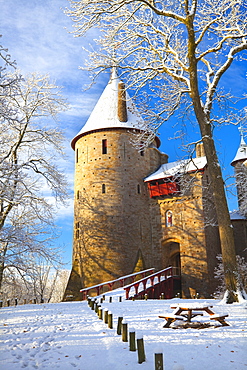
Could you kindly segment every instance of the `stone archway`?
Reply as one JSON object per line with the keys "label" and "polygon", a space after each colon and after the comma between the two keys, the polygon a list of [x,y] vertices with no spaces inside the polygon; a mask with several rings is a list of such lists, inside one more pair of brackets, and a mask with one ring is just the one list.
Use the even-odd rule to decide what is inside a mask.
{"label": "stone archway", "polygon": [[170,264],[174,269],[173,273],[176,275],[180,276],[181,274],[181,265],[180,252],[177,252],[173,254],[170,257],[170,262],[171,260]]}
{"label": "stone archway", "polygon": [[181,275],[181,271],[180,250],[180,244],[178,240],[172,240],[171,239],[164,241],[162,244],[162,267],[165,268],[169,266],[175,267],[175,271],[176,275]]}

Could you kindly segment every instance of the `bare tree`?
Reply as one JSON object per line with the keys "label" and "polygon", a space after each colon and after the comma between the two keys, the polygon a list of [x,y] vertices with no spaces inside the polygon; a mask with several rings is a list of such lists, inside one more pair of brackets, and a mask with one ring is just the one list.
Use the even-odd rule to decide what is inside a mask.
{"label": "bare tree", "polygon": [[54,84],[50,83],[48,77],[35,74],[29,76],[25,79],[15,71],[8,71],[13,64],[3,48],[0,48],[0,59],[4,62],[0,70],[0,110],[1,114],[0,123],[0,267],[0,287],[3,276],[4,268],[14,268],[19,272],[28,270],[31,256],[38,255],[51,263],[55,262],[59,258],[56,250],[51,248],[52,242],[56,236],[53,220],[54,210],[49,202],[49,196],[53,195],[58,202],[64,202],[66,198],[66,190],[67,184],[64,176],[59,169],[57,164],[63,155],[63,135],[56,121],[57,114],[66,108],[66,104],[60,95],[58,88]]}
{"label": "bare tree", "polygon": [[70,0],[71,9],[65,10],[75,23],[75,36],[81,36],[94,27],[100,28],[99,44],[96,49],[90,52],[90,61],[87,68],[97,74],[113,65],[120,66],[122,75],[133,89],[143,97],[150,106],[155,105],[155,110],[144,112],[148,124],[141,140],[148,144],[153,138],[159,126],[181,107],[186,111],[191,105],[200,129],[212,182],[220,235],[228,299],[229,303],[238,300],[236,292],[236,260],[233,233],[225,193],[224,184],[213,137],[213,127],[216,121],[220,123],[232,118],[218,117],[214,111],[215,107],[221,103],[223,97],[221,82],[222,78],[238,55],[247,49],[246,4],[244,0],[185,0],[181,1],[171,0],[165,2],[156,0],[90,0],[76,1]]}
{"label": "bare tree", "polygon": [[47,301],[52,303],[57,302],[61,302],[63,298],[64,292],[66,288],[68,281],[70,273],[70,271],[68,270],[59,270],[57,274],[51,277],[52,280],[50,281],[52,282],[50,292],[51,293],[49,296]]}
{"label": "bare tree", "polygon": [[61,269],[60,265],[55,269],[51,266],[48,265],[46,259],[34,258],[27,271],[23,271],[17,272],[16,268],[6,268],[3,279],[1,290],[1,300],[6,303],[9,299],[13,305],[16,297],[19,303],[32,301],[35,299],[37,303],[61,302],[69,275],[69,271]]}
{"label": "bare tree", "polygon": [[[221,255],[217,255],[218,264],[216,268],[215,269],[215,277],[218,281],[218,286],[214,296],[217,298],[223,298],[225,294],[226,290],[224,276],[224,269],[222,261],[222,257]],[[238,255],[236,256],[238,267],[238,285],[239,283],[238,289],[242,291],[245,298],[246,298],[247,284],[247,263],[244,258]]]}

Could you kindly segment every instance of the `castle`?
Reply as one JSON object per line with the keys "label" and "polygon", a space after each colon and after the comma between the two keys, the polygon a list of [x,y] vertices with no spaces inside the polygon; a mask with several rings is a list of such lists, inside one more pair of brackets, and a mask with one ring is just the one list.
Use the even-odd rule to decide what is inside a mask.
{"label": "castle", "polygon": [[[172,265],[181,277],[181,292],[183,297],[189,297],[198,291],[201,297],[209,297],[215,290],[214,270],[217,263],[216,255],[221,253],[217,222],[206,159],[202,144],[196,145],[196,158],[169,163],[168,156],[159,150],[160,142],[158,136],[147,149],[138,151],[132,144],[133,133],[143,131],[144,123],[121,81],[113,69],[110,80],[86,123],[72,141],[72,147],[75,151],[74,231],[72,270],[63,299],[73,296],[74,300],[81,299],[80,289],[151,267],[159,270]],[[235,213],[233,223],[235,234],[237,253],[242,255],[247,245],[247,219]],[[242,137],[240,147],[232,164],[238,174],[242,167],[247,165],[247,146]]]}

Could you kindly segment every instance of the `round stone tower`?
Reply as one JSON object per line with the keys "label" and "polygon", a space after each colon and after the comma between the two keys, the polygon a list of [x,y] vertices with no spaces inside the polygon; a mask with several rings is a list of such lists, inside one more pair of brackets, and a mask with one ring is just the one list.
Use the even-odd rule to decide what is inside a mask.
{"label": "round stone tower", "polygon": [[138,151],[132,144],[135,133],[144,129],[144,123],[137,111],[117,74],[113,71],[111,78],[85,125],[72,141],[72,147],[75,151],[75,188],[74,211],[74,233],[72,271],[65,295],[73,295],[73,299],[80,299],[79,289],[89,286],[106,281],[146,268],[152,267],[152,241],[151,222],[149,211],[149,196],[143,180],[148,175],[154,171],[163,163],[167,162],[167,156],[158,151],[159,139],[154,140],[152,147],[143,151]]}

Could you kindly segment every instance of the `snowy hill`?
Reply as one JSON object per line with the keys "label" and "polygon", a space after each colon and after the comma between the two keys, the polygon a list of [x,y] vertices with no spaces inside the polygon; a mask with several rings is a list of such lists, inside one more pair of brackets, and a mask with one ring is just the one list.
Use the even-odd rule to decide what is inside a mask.
{"label": "snowy hill", "polygon": [[[21,369],[104,370],[150,370],[154,369],[154,353],[162,351],[164,358],[164,369],[169,370],[195,370],[206,369],[243,370],[247,369],[247,328],[246,324],[247,308],[246,303],[227,305],[215,300],[207,300],[208,304],[213,305],[214,311],[220,314],[228,314],[227,321],[231,326],[214,328],[215,323],[211,323],[211,327],[204,329],[187,329],[163,328],[165,321],[157,317],[165,312],[171,312],[170,304],[180,302],[195,302],[195,300],[163,300],[129,301],[117,302],[117,298],[113,297],[113,303],[105,302],[101,305],[113,313],[113,329],[109,329],[107,326],[85,302],[76,302],[52,304],[30,305],[2,308],[0,312],[1,324],[1,345],[0,354],[1,368],[5,370]],[[138,364],[137,352],[129,352],[129,346],[116,332],[118,316],[123,316],[130,327],[134,328],[137,335],[143,334],[146,358],[146,362]],[[204,316],[199,319],[209,321],[208,317]]]}

